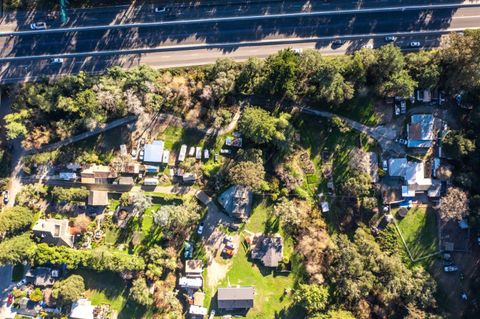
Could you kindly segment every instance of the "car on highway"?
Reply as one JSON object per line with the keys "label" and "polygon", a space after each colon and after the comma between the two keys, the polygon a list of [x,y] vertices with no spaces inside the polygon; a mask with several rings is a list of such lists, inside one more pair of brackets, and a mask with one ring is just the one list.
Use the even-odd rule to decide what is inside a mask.
{"label": "car on highway", "polygon": [[200,223],[198,229],[197,228],[197,233],[198,235],[202,235],[204,230],[204,223],[202,223],[204,222]]}
{"label": "car on highway", "polygon": [[156,12],[154,13],[165,13],[166,11],[166,7],[155,7],[154,11]]}
{"label": "car on highway", "polygon": [[420,47],[421,45],[422,44],[418,41],[413,41],[409,43],[409,46],[413,48],[416,47]]}
{"label": "car on highway", "polygon": [[363,47],[361,48],[366,49],[373,49],[374,48],[373,44],[365,44],[361,46]]}
{"label": "car on highway", "polygon": [[386,36],[384,39],[385,42],[393,42],[397,40],[397,37],[395,36]]}
{"label": "car on highway", "polygon": [[9,200],[9,191],[4,191],[3,194],[3,200],[4,204],[8,204]]}
{"label": "car on highway", "polygon": [[454,265],[449,265],[451,266],[445,266],[444,268],[444,272],[448,273],[453,272],[454,272],[458,271],[458,267]]}
{"label": "car on highway", "polygon": [[65,61],[64,60],[63,58],[54,58],[50,60],[50,63],[53,64],[61,64]]}
{"label": "car on highway", "polygon": [[337,39],[333,41],[332,40],[332,45],[335,46],[340,46],[344,44],[345,44],[346,41],[341,39]]}
{"label": "car on highway", "polygon": [[43,30],[47,29],[47,26],[45,22],[38,22],[30,24],[30,29],[35,30]]}

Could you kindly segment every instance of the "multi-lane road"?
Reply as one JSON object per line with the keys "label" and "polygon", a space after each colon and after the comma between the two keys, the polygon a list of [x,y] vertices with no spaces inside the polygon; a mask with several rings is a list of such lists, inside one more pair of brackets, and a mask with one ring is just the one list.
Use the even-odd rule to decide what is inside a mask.
{"label": "multi-lane road", "polygon": [[[44,75],[57,75],[80,71],[99,72],[112,65],[128,66],[145,63],[158,67],[168,67],[211,63],[219,57],[228,56],[241,61],[251,56],[264,57],[286,47],[303,48],[316,48],[325,54],[352,52],[367,44],[376,47],[382,45],[384,36],[393,34],[398,36],[397,45],[408,50],[410,41],[419,41],[424,49],[440,45],[441,36],[449,32],[480,27],[480,1],[427,1],[417,0],[297,1],[243,1],[235,0],[218,5],[166,5],[166,12],[155,13],[155,5],[121,6],[97,9],[68,10],[69,19],[64,26],[53,20],[48,20],[46,13],[39,12],[5,17],[0,24],[0,82],[13,82],[37,78]],[[29,24],[37,21],[47,21],[48,30],[31,30]],[[339,38],[346,40],[345,44],[332,48],[332,41]],[[63,64],[50,63],[53,57],[63,58]]]}

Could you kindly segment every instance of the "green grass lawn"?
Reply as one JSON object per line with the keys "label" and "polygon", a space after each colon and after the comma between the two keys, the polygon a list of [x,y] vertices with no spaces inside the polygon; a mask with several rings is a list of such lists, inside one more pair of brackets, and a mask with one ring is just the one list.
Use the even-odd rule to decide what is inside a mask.
{"label": "green grass lawn", "polygon": [[182,144],[186,144],[189,146],[202,146],[204,141],[203,141],[205,134],[198,130],[194,129],[173,126],[169,126],[158,138],[164,140],[165,144],[165,148],[171,150],[179,150]]}
{"label": "green grass lawn", "polygon": [[370,126],[374,126],[379,124],[380,120],[379,116],[375,112],[375,99],[369,96],[362,97],[357,97],[340,105],[326,105],[319,108],[325,109],[331,112],[348,118]]}
{"label": "green grass lawn", "polygon": [[110,305],[111,309],[115,311],[119,314],[118,318],[149,318],[153,315],[152,310],[148,309],[128,300],[128,289],[126,284],[116,273],[108,272],[97,272],[81,269],[83,270],[77,270],[73,273],[83,277],[85,282],[86,290],[85,296],[91,301],[93,305],[106,304]]}
{"label": "green grass lawn", "polygon": [[430,209],[424,206],[417,206],[409,210],[409,211],[405,218],[398,221],[399,230],[400,229],[408,247],[414,258],[418,258],[438,251],[438,244],[437,227],[435,213]]}
{"label": "green grass lawn", "polygon": [[224,287],[228,285],[255,286],[255,298],[254,307],[248,311],[246,318],[287,318],[303,318],[303,316],[298,317],[299,313],[289,314],[287,310],[291,302],[291,295],[284,293],[288,289],[292,289],[295,285],[302,272],[301,264],[293,254],[293,244],[292,239],[286,236],[275,221],[271,220],[269,212],[271,208],[266,200],[259,202],[254,208],[251,217],[246,225],[245,229],[252,232],[278,231],[284,238],[284,256],[292,260],[292,272],[285,274],[279,274],[270,269],[263,267],[260,263],[249,261],[249,255],[243,243],[239,248],[239,250],[232,260],[232,266],[227,274],[226,278],[220,282],[219,287]]}

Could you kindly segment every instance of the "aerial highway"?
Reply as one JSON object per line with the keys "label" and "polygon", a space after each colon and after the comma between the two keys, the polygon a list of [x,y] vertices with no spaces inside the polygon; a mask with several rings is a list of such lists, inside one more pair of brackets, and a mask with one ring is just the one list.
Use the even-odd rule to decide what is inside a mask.
{"label": "aerial highway", "polygon": [[[69,10],[69,19],[65,25],[59,25],[57,21],[48,22],[45,13],[40,12],[33,16],[20,14],[14,19],[5,19],[0,25],[0,82],[4,83],[35,79],[44,75],[59,75],[80,71],[99,72],[112,65],[129,66],[144,63],[157,67],[170,67],[211,63],[219,57],[228,56],[238,60],[244,60],[250,56],[264,57],[286,47],[319,49],[323,54],[337,54],[354,51],[365,46],[376,47],[384,44],[383,38],[387,35],[398,36],[397,45],[407,50],[411,41],[420,41],[422,48],[436,47],[445,33],[480,27],[480,2],[438,1],[432,4],[426,1],[400,0],[378,1],[329,1],[321,2],[291,1],[286,3],[282,1],[253,1],[245,6],[236,2],[215,6],[208,5],[190,6],[166,6],[155,12],[156,5],[134,7],[122,6],[98,9]],[[29,24],[47,20],[47,29],[32,30]],[[52,63],[52,58],[58,58],[64,63]],[[343,40],[339,45],[331,45],[334,40]]]}

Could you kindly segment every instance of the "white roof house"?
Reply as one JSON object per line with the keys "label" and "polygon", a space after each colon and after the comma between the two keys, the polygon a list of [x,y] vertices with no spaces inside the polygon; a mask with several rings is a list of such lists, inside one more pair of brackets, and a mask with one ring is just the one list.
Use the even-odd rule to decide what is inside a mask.
{"label": "white roof house", "polygon": [[164,142],[160,140],[156,140],[151,144],[146,144],[144,147],[144,162],[151,163],[162,163],[163,159],[164,146]]}
{"label": "white roof house", "polygon": [[184,162],[187,152],[187,145],[183,144],[180,149],[180,152],[178,157],[178,161],[182,162],[183,160]]}
{"label": "white roof house", "polygon": [[432,146],[435,139],[435,122],[434,118],[432,114],[417,114],[411,116],[411,123],[407,125],[407,135],[408,137],[407,146],[411,148],[428,148]]}
{"label": "white roof house", "polygon": [[168,164],[169,160],[170,152],[168,150],[164,150],[163,153],[163,162],[164,164]]}
{"label": "white roof house", "polygon": [[201,277],[181,277],[179,280],[179,286],[185,289],[198,289],[202,288],[203,284],[203,281]]}
{"label": "white roof house", "polygon": [[402,185],[402,197],[414,197],[417,192],[423,192],[428,191],[432,184],[432,178],[426,178],[424,162],[411,162],[404,158],[394,158],[389,160],[389,176],[402,177],[404,180],[404,185]]}
{"label": "white roof house", "polygon": [[94,308],[95,308],[88,299],[80,299],[73,303],[70,314],[69,318],[74,319],[93,319],[94,317]]}

